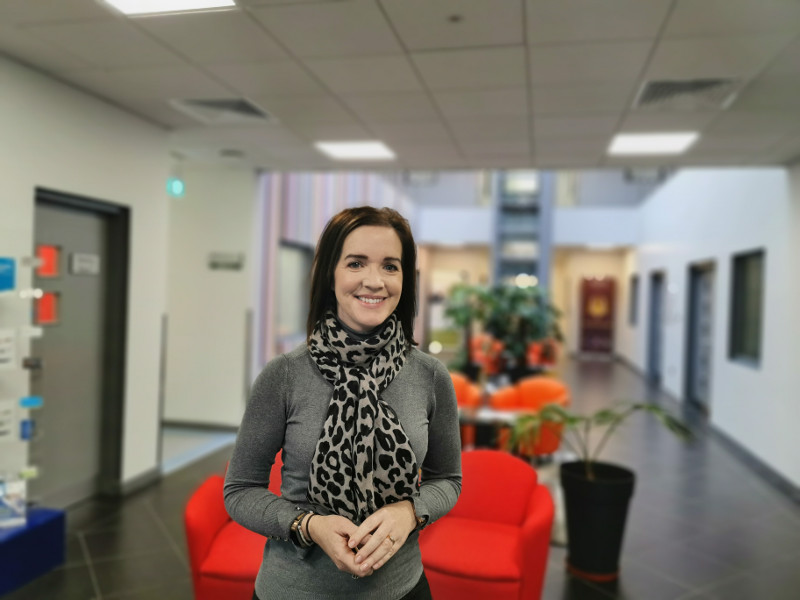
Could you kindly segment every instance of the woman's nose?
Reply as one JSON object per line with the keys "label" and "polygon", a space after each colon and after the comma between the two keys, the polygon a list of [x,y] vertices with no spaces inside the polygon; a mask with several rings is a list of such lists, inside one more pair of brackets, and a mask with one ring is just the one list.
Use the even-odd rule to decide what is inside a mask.
{"label": "woman's nose", "polygon": [[366,270],[363,283],[365,287],[374,288],[379,288],[383,287],[383,278],[381,273],[379,269],[373,269],[371,268]]}

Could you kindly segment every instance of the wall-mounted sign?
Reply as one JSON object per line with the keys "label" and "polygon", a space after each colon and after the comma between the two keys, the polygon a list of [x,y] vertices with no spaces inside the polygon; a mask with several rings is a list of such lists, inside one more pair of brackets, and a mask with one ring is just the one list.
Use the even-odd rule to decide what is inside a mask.
{"label": "wall-mounted sign", "polygon": [[60,256],[61,250],[59,246],[51,245],[39,245],[37,248],[37,257],[39,260],[39,264],[36,270],[36,276],[44,278],[52,278],[60,276]]}
{"label": "wall-mounted sign", "polygon": [[37,325],[54,324],[59,323],[59,316],[60,294],[56,292],[44,292],[41,297],[36,298],[35,303],[35,317]]}
{"label": "wall-mounted sign", "polygon": [[7,442],[14,441],[15,437],[14,435],[16,422],[15,403],[13,400],[0,400],[0,442]]}
{"label": "wall-mounted sign", "polygon": [[210,252],[208,260],[208,268],[214,270],[230,270],[237,271],[243,269],[245,257],[244,253],[216,252]]}
{"label": "wall-mounted sign", "polygon": [[95,276],[100,274],[100,256],[95,254],[81,253],[74,253],[70,255],[70,273],[74,275],[91,275]]}
{"label": "wall-mounted sign", "polygon": [[30,441],[34,437],[36,428],[35,425],[35,421],[32,419],[24,419],[20,421],[20,439],[24,441]]}
{"label": "wall-mounted sign", "polygon": [[26,409],[37,409],[42,407],[44,402],[42,396],[28,396],[19,399],[19,407]]}
{"label": "wall-mounted sign", "polygon": [[5,369],[12,369],[16,367],[16,351],[17,341],[16,332],[12,329],[0,329],[0,370]]}
{"label": "wall-mounted sign", "polygon": [[15,290],[16,284],[16,261],[12,258],[4,257],[0,257],[0,292]]}

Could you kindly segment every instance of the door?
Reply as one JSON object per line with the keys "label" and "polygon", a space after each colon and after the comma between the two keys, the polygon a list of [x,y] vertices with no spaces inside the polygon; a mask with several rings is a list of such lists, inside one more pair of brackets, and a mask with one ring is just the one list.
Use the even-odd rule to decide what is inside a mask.
{"label": "door", "polygon": [[46,194],[38,194],[36,203],[34,236],[37,254],[43,262],[34,272],[34,287],[42,290],[43,296],[35,301],[33,320],[45,333],[32,343],[32,356],[40,360],[31,374],[31,392],[44,398],[44,406],[37,411],[35,433],[30,444],[30,462],[39,467],[39,476],[30,482],[29,498],[47,506],[64,507],[94,495],[107,485],[107,479],[118,480],[119,470],[121,410],[121,338],[119,312],[125,309],[118,285],[124,273],[111,273],[116,258],[110,250],[118,248],[121,241],[112,235],[117,229],[111,215],[76,206],[47,201]]}
{"label": "door", "polygon": [[613,279],[606,277],[601,279],[591,278],[583,279],[581,283],[581,351],[586,352],[611,353],[613,349],[613,340],[615,305],[615,283]]}
{"label": "door", "polygon": [[650,279],[649,312],[649,332],[647,374],[649,380],[656,384],[660,383],[662,375],[662,350],[664,295],[664,273],[656,272],[651,274]]}
{"label": "door", "polygon": [[712,352],[713,294],[715,270],[713,265],[691,266],[690,274],[687,370],[687,398],[707,413],[709,409]]}

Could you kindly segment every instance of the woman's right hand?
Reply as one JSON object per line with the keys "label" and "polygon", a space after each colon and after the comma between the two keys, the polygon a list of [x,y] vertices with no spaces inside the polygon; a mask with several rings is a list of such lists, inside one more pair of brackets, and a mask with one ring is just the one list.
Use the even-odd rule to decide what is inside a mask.
{"label": "woman's right hand", "polygon": [[307,521],[307,530],[311,538],[331,559],[339,570],[344,571],[358,577],[373,575],[374,570],[370,569],[366,572],[355,562],[356,554],[354,549],[349,548],[348,543],[350,536],[356,532],[357,526],[346,518],[338,515],[323,516],[315,515]]}

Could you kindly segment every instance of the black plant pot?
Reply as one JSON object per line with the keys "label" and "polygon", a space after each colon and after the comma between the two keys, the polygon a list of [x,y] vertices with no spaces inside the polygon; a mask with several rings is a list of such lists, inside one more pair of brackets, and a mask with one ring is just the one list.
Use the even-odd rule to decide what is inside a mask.
{"label": "black plant pot", "polygon": [[575,576],[595,581],[613,581],[618,577],[620,557],[629,502],[634,490],[635,474],[629,469],[607,463],[595,462],[593,466],[594,480],[587,479],[584,462],[577,461],[562,464],[560,468],[560,479],[564,494],[568,541],[567,569]]}

